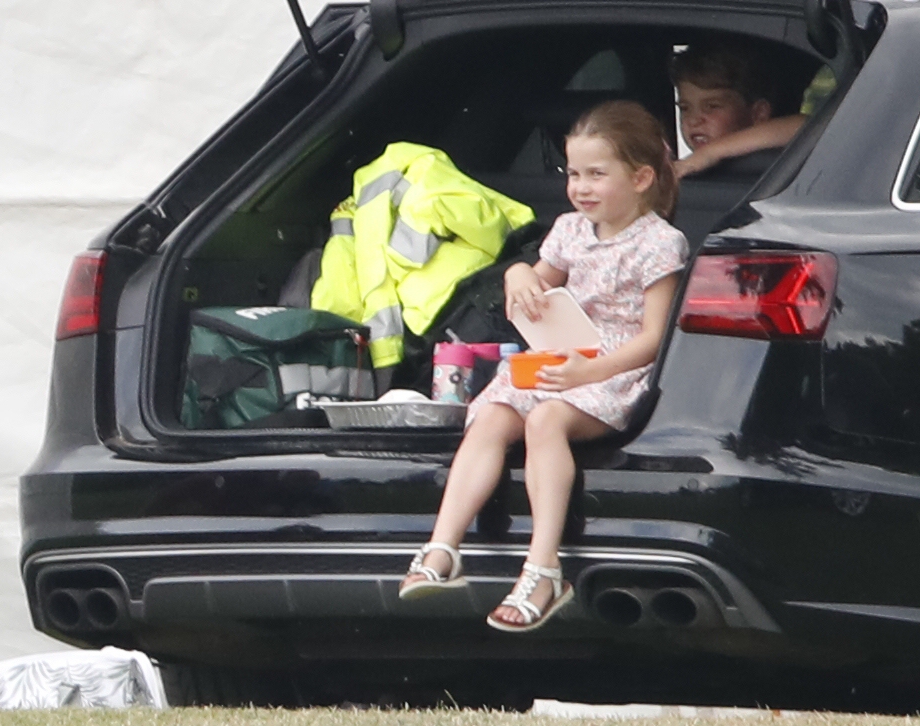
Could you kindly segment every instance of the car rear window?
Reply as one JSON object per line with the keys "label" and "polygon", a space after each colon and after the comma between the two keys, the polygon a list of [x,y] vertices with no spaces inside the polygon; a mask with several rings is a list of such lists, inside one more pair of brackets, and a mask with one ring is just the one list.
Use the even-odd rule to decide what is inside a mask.
{"label": "car rear window", "polygon": [[579,91],[626,91],[626,76],[623,64],[617,52],[612,49],[606,49],[595,54],[576,72],[566,86],[566,90]]}

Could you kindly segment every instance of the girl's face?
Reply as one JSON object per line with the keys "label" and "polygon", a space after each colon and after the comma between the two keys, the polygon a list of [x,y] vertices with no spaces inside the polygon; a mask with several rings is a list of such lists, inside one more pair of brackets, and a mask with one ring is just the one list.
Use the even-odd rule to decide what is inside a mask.
{"label": "girl's face", "polygon": [[654,171],[647,165],[634,170],[618,158],[609,142],[599,136],[574,136],[567,139],[566,147],[568,180],[567,189],[568,198],[574,207],[596,225],[598,239],[608,238],[625,228],[645,212],[644,192],[648,190],[654,180]]}

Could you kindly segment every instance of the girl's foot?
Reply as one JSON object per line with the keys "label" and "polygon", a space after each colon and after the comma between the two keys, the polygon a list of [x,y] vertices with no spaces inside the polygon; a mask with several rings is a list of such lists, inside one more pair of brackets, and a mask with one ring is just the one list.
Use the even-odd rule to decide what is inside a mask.
{"label": "girl's foot", "polygon": [[570,583],[563,581],[561,567],[551,568],[541,567],[525,561],[520,577],[512,591],[488,617],[486,622],[492,627],[507,632],[525,632],[534,630],[540,627],[573,598],[574,591]]}
{"label": "girl's foot", "polygon": [[439,542],[429,542],[422,546],[410,565],[408,573],[399,586],[399,599],[413,599],[426,596],[436,592],[466,586],[466,580],[461,575],[462,564],[460,552],[449,545]]}

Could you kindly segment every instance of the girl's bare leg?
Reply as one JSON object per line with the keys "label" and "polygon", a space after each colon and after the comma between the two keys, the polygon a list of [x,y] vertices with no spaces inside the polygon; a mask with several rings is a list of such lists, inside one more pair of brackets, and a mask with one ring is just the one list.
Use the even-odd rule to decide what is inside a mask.
{"label": "girl's bare leg", "polygon": [[[500,480],[508,446],[524,437],[524,421],[514,409],[507,405],[491,403],[482,406],[463,438],[451,466],[432,536],[431,541],[444,543],[457,548],[466,531],[479,511],[494,491]],[[423,563],[442,573],[450,572],[450,559],[448,554],[440,550],[433,550],[426,557]],[[402,584],[408,584],[425,577],[418,574],[405,577]]]}
{"label": "girl's bare leg", "polygon": [[[596,438],[612,430],[605,424],[559,399],[542,403],[527,415],[525,426],[525,482],[532,514],[532,537],[527,560],[539,566],[553,568],[560,566],[558,554],[575,476],[575,464],[569,441]],[[530,600],[542,610],[552,598],[552,583],[546,579],[541,579]],[[495,612],[499,618],[513,622],[523,622],[524,618],[516,608],[502,606]]]}

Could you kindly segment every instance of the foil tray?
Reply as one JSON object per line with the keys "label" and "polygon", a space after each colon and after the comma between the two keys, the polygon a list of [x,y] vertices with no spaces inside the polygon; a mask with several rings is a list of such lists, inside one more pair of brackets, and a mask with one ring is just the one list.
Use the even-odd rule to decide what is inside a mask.
{"label": "foil tray", "polygon": [[465,422],[467,404],[432,401],[393,402],[387,403],[372,401],[348,402],[331,402],[313,401],[312,405],[323,410],[326,414],[332,428],[435,428],[462,429]]}

